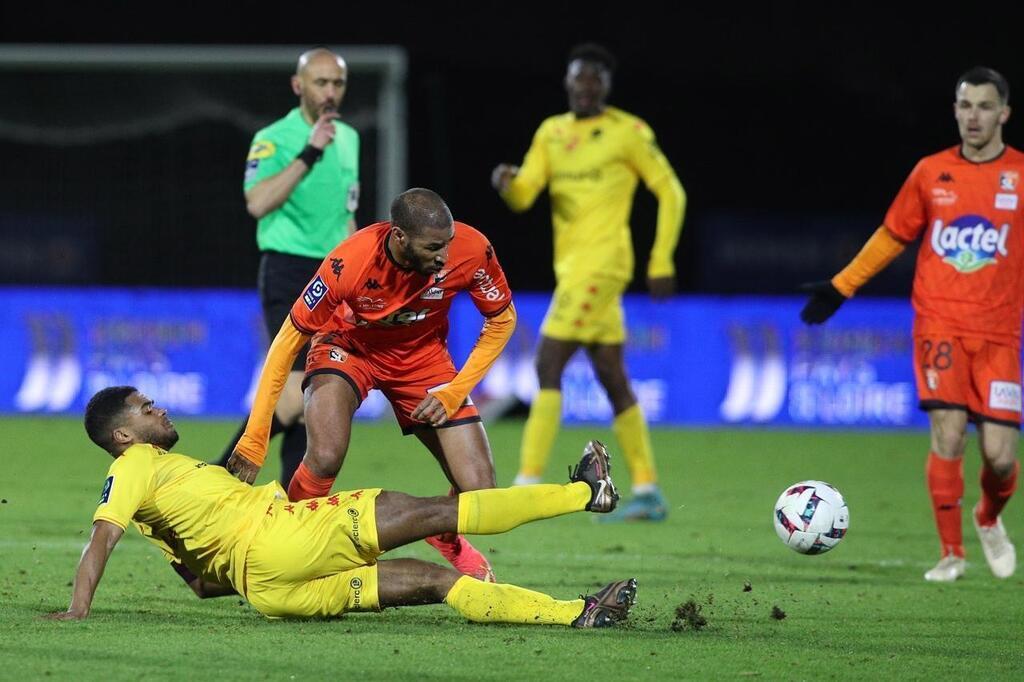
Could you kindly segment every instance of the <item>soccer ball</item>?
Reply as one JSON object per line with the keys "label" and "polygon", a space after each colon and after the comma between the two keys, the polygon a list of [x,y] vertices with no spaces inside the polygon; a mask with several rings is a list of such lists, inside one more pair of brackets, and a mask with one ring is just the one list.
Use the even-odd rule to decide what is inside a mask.
{"label": "soccer ball", "polygon": [[805,554],[822,554],[834,548],[846,534],[849,524],[849,511],[842,495],[837,489],[825,482],[814,480],[808,480],[797,483],[786,488],[776,502],[773,515],[775,529],[780,539],[793,550]]}

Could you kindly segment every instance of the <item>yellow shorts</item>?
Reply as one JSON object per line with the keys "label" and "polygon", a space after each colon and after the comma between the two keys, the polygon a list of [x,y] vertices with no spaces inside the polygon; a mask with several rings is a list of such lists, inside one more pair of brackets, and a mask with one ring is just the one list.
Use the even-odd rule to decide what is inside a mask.
{"label": "yellow shorts", "polygon": [[557,340],[612,345],[624,343],[626,338],[624,316],[621,297],[628,283],[622,281],[596,276],[569,278],[558,283],[541,329],[541,334]]}
{"label": "yellow shorts", "polygon": [[375,500],[381,489],[363,489],[297,502],[276,499],[268,509],[267,516],[247,552],[245,570],[246,598],[255,608],[267,617],[324,617],[337,616],[347,611],[379,610],[376,560],[380,556],[375,519]]}

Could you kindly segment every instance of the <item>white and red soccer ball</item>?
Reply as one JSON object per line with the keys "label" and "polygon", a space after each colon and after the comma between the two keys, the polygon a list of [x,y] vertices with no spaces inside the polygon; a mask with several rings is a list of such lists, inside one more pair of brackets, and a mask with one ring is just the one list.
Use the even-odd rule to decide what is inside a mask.
{"label": "white and red soccer ball", "polygon": [[821,554],[834,548],[844,537],[849,526],[849,511],[842,495],[836,488],[822,481],[808,480],[797,483],[786,488],[776,502],[773,517],[775,530],[782,542],[795,551],[805,554]]}

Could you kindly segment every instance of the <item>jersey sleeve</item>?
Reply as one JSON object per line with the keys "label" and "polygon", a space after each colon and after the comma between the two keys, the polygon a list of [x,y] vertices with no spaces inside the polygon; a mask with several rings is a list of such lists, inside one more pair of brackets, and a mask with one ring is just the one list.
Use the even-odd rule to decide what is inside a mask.
{"label": "jersey sleeve", "polygon": [[330,320],[334,312],[351,292],[353,288],[351,281],[355,276],[352,272],[352,268],[347,268],[346,261],[352,262],[352,255],[346,247],[346,243],[342,243],[324,259],[316,273],[293,305],[290,314],[291,322],[297,330],[304,334],[313,335]]}
{"label": "jersey sleeve", "polygon": [[652,278],[675,276],[674,255],[681,231],[686,204],[686,195],[672,167],[656,142],[653,132],[648,125],[638,119],[634,125],[634,134],[628,138],[626,155],[630,164],[642,179],[649,190],[657,197],[659,206],[654,241],[648,262],[647,275]]}
{"label": "jersey sleeve", "polygon": [[646,185],[650,189],[657,185],[666,175],[675,175],[669,162],[657,143],[652,129],[644,122],[638,119],[633,125],[633,135],[627,136],[626,150],[626,157]]}
{"label": "jersey sleeve", "polygon": [[244,190],[247,191],[263,180],[280,172],[294,159],[285,158],[284,153],[280,150],[271,133],[267,131],[261,131],[254,138],[247,156],[243,186]]}
{"label": "jersey sleeve", "polygon": [[115,524],[123,530],[127,528],[137,510],[154,491],[154,466],[152,454],[143,452],[133,452],[129,449],[129,453],[118,457],[108,470],[108,475],[105,481],[97,509],[93,517],[93,521],[102,520]]}
{"label": "jersey sleeve", "polygon": [[492,244],[480,235],[479,257],[476,262],[468,289],[475,306],[486,317],[491,317],[501,312],[511,304],[512,294]]}
{"label": "jersey sleeve", "polygon": [[524,211],[531,207],[538,195],[550,181],[550,164],[545,144],[543,140],[546,126],[542,124],[535,133],[531,145],[526,154],[518,172],[501,195],[509,207],[515,211]]}
{"label": "jersey sleeve", "polygon": [[924,161],[917,164],[901,188],[885,216],[884,225],[898,240],[905,242],[911,242],[915,240],[926,225],[927,219],[926,208],[921,183]]}

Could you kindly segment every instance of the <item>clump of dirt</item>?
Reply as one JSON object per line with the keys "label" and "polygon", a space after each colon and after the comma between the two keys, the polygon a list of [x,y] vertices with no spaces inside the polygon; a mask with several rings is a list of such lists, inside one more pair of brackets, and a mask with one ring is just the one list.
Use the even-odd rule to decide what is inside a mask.
{"label": "clump of dirt", "polygon": [[787,614],[780,608],[776,605],[773,605],[771,613],[771,617],[776,620],[782,620],[786,618]]}
{"label": "clump of dirt", "polygon": [[669,628],[674,632],[678,632],[690,629],[698,631],[707,626],[707,619],[701,614],[702,606],[691,599],[677,606],[675,613],[675,618]]}

